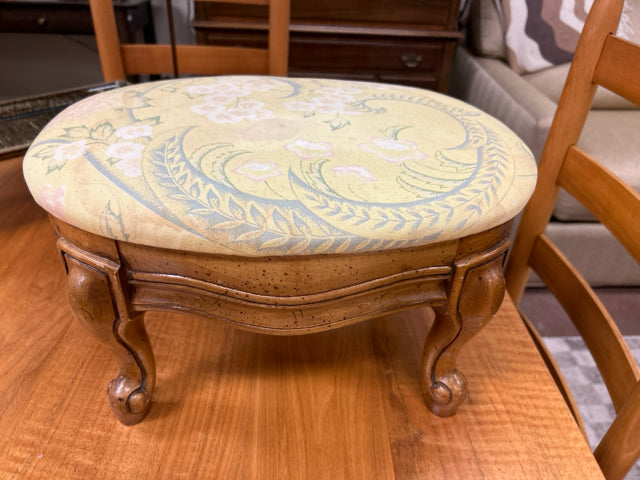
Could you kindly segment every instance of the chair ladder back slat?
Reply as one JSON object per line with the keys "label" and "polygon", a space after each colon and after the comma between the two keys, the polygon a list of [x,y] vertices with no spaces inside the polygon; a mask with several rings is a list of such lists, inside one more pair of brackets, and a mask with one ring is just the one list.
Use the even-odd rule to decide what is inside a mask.
{"label": "chair ladder back slat", "polygon": [[114,11],[111,0],[89,0],[90,8],[99,56],[103,73],[103,77],[106,82],[118,80],[125,80],[125,69],[120,52],[120,46]]}
{"label": "chair ladder back slat", "polygon": [[619,411],[640,378],[640,372],[637,364],[616,324],[602,303],[581,275],[569,261],[545,235],[541,235],[535,243],[530,259],[530,264],[558,300],[573,322],[592,354],[610,394],[615,410]]}
{"label": "chair ladder back slat", "polygon": [[640,384],[638,382],[614,421],[594,451],[595,457],[607,480],[622,480],[640,455]]}
{"label": "chair ladder back slat", "polygon": [[577,147],[572,147],[569,151],[558,179],[560,185],[595,215],[621,243],[634,258],[640,264],[640,195],[621,180],[613,173],[604,167]]}
{"label": "chair ladder back slat", "polygon": [[[180,74],[207,74],[212,75],[233,72],[237,74],[268,74],[268,52],[263,49],[238,49],[234,47],[183,45],[176,45],[178,67]],[[130,74],[170,74],[173,69],[171,46],[167,45],[137,45],[129,44],[121,46],[121,53],[125,70]]]}
{"label": "chair ladder back slat", "polygon": [[236,74],[269,74],[268,57],[268,51],[264,49],[242,48],[219,46],[187,45],[177,45],[179,69],[182,73],[200,75],[212,75],[232,72]]}
{"label": "chair ladder back slat", "polygon": [[130,75],[147,74],[170,74],[173,69],[172,54],[170,45],[143,45],[128,44],[120,46],[121,56],[125,71]]}
{"label": "chair ladder back slat", "polygon": [[622,96],[637,105],[640,105],[640,46],[613,35],[609,35],[606,42],[600,59],[593,77],[594,82]]}

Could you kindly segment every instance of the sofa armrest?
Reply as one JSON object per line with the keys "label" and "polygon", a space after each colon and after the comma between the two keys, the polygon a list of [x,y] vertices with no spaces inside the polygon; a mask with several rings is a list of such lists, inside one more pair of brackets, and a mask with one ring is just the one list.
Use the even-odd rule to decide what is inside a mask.
{"label": "sofa armrest", "polygon": [[460,46],[456,52],[450,82],[450,94],[473,105],[500,120],[510,128],[528,145],[535,157],[539,159],[550,126],[557,106],[553,101],[522,78],[499,59],[476,57]]}

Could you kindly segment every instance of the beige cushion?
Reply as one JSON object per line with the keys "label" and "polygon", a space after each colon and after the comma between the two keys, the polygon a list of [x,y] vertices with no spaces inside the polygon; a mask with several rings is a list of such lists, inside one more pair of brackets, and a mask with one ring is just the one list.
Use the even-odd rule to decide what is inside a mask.
{"label": "beige cushion", "polygon": [[450,90],[453,95],[468,102],[504,122],[526,143],[536,158],[540,156],[550,126],[557,107],[555,103],[508,67],[506,63],[499,59],[472,56],[463,48],[458,48],[453,63]]}
{"label": "beige cushion", "polygon": [[[640,112],[631,110],[607,111],[590,111],[578,144],[583,149],[620,177],[634,189],[640,192]],[[594,221],[594,217],[574,199],[565,192],[561,191],[554,210],[554,216],[558,219],[566,221]]]}
{"label": "beige cushion", "polygon": [[207,77],[141,84],[95,95],[64,110],[39,134],[24,159],[25,178],[34,197],[51,214],[79,228],[100,235],[146,245],[203,252],[255,256],[332,253],[352,253],[422,245],[478,233],[513,218],[526,203],[535,185],[536,169],[532,155],[519,138],[497,120],[464,103],[433,92],[407,87],[342,81],[256,77]]}
{"label": "beige cushion", "polygon": [[[640,267],[633,258],[602,224],[594,222],[565,222],[553,221],[547,225],[545,233],[549,238],[567,257],[592,287],[611,286],[640,286]],[[545,286],[536,274],[532,272],[528,282],[528,286]]]}
{"label": "beige cushion", "polygon": [[504,37],[504,19],[501,11],[500,0],[474,0],[472,4],[470,16],[471,16],[470,27],[471,43],[474,53],[480,56],[506,59],[506,49]]}
{"label": "beige cushion", "polygon": [[[558,103],[570,67],[570,63],[567,63],[555,66],[533,73],[523,75],[524,78],[553,101]],[[592,108],[597,109],[637,109],[637,106],[616,94],[600,86],[596,92]]]}

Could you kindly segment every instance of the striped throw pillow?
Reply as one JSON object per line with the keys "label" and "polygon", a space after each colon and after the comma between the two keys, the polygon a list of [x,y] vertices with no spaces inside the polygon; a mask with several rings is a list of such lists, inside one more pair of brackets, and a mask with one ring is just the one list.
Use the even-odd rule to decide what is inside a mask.
{"label": "striped throw pillow", "polygon": [[[506,26],[505,39],[509,64],[517,73],[531,73],[555,65],[571,61],[580,34],[593,0],[502,0]],[[621,21],[619,33],[622,37],[634,40],[634,22],[630,15],[633,10],[640,10],[640,0],[627,0]]]}

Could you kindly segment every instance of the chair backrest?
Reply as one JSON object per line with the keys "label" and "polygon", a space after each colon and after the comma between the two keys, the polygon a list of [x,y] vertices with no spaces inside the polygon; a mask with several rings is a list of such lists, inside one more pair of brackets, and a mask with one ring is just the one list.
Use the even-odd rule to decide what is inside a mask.
{"label": "chair backrest", "polygon": [[507,289],[515,302],[519,301],[531,268],[537,273],[567,312],[590,350],[608,388],[617,417],[594,452],[606,478],[622,478],[640,455],[640,375],[638,367],[613,319],[580,274],[544,233],[560,188],[565,189],[593,213],[640,264],[640,195],[576,145],[598,84],[640,105],[640,46],[623,40],[611,32],[616,32],[623,6],[623,0],[596,0],[586,21],[558,107],[540,161],[537,188],[524,212],[505,273]]}
{"label": "chair backrest", "polygon": [[[89,0],[99,54],[105,81],[124,80],[126,75],[179,73],[192,75],[241,74],[265,74],[283,76],[287,75],[289,32],[290,0],[215,0],[219,3],[231,3],[265,5],[269,7],[268,26],[268,48],[253,48],[207,45],[175,45],[172,38],[172,45],[121,44],[119,40],[112,0]],[[172,17],[169,13],[168,18],[170,32],[173,32]]]}

